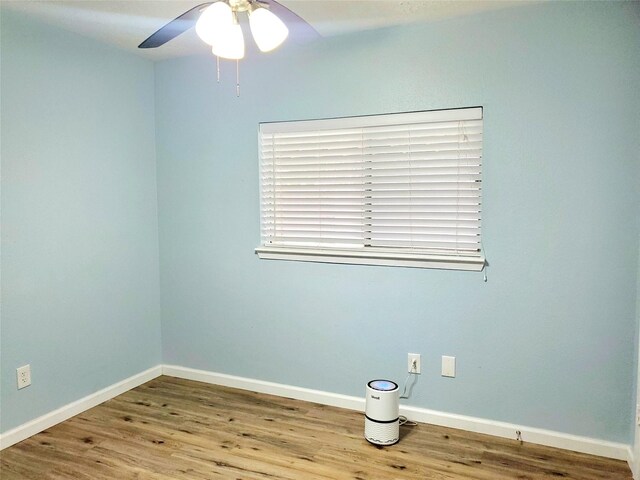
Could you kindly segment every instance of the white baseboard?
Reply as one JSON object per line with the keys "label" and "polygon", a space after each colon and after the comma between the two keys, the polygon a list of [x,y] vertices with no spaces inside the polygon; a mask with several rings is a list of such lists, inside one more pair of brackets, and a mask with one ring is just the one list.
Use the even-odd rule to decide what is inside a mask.
{"label": "white baseboard", "polygon": [[6,448],[27,438],[83,412],[161,375],[162,373],[162,366],[158,365],[87,396],[55,410],[8,431],[4,433],[0,434],[0,450]]}
{"label": "white baseboard", "polygon": [[171,365],[163,365],[162,373],[165,375],[212,384],[230,387],[311,402],[353,410],[364,411],[365,402],[364,398],[350,396],[328,392],[269,382],[247,378]]}
{"label": "white baseboard", "polygon": [[627,448],[629,449],[629,457],[627,461],[629,464],[629,470],[631,470],[631,475],[633,478],[633,480],[638,480],[640,477],[638,474],[638,468],[637,468],[635,455],[633,452],[633,446],[629,445]]}
{"label": "white baseboard", "polygon": [[415,421],[448,427],[506,438],[517,439],[516,431],[520,431],[520,438],[526,442],[611,458],[628,461],[629,457],[627,444],[618,443],[538,428],[479,418],[436,411],[415,407],[401,407],[401,413]]}
{"label": "white baseboard", "polygon": [[[508,423],[409,406],[400,406],[400,413],[414,421],[506,438],[516,439],[516,431],[520,431],[522,440],[527,442],[590,454],[621,460],[630,461],[631,451],[629,445],[547,430]],[[365,398],[344,395],[235,376],[171,365],[163,365],[162,371],[164,375],[231,387],[349,409],[364,412]]]}

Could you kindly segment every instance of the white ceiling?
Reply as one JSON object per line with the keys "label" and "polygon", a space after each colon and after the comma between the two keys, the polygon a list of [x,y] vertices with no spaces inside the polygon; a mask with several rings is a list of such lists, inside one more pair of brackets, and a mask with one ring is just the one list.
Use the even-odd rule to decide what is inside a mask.
{"label": "white ceiling", "polygon": [[[206,0],[50,0],[1,0],[3,8],[22,11],[34,16],[45,22],[119,47],[153,60],[157,60],[206,52],[208,48],[197,38],[193,28],[159,48],[142,50],[136,46],[166,23],[183,13]],[[520,0],[283,0],[279,2],[309,22],[323,37],[382,27],[418,22],[426,22],[526,4],[531,2]]]}

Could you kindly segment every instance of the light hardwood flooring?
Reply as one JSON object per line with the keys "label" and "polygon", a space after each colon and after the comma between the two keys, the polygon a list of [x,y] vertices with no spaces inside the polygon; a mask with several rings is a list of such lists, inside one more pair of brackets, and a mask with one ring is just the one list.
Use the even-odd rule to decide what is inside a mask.
{"label": "light hardwood flooring", "polygon": [[580,479],[631,479],[629,468],[624,462],[424,424],[401,428],[401,441],[396,445],[382,448],[371,445],[363,439],[363,415],[357,412],[169,377],[160,377],[0,452],[0,479],[5,480],[57,479],[92,480],[115,479],[161,480],[174,479],[333,479],[376,480],[399,479],[442,480],[469,479],[495,480]]}

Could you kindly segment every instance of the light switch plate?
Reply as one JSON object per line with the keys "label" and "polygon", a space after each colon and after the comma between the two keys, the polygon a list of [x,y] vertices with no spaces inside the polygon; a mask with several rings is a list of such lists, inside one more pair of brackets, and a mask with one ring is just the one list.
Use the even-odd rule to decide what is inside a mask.
{"label": "light switch plate", "polygon": [[447,377],[456,377],[456,358],[452,356],[442,356],[442,371],[441,375]]}

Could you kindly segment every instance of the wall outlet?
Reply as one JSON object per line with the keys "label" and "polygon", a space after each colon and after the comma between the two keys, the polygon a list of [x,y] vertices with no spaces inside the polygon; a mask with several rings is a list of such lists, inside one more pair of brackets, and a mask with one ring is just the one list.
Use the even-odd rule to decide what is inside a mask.
{"label": "wall outlet", "polygon": [[31,374],[30,365],[26,365],[21,367],[17,368],[17,389],[21,389],[31,385]]}
{"label": "wall outlet", "polygon": [[408,353],[408,364],[407,368],[409,373],[417,374],[421,374],[421,354]]}
{"label": "wall outlet", "polygon": [[456,358],[452,356],[442,356],[442,371],[441,375],[445,377],[456,377]]}

